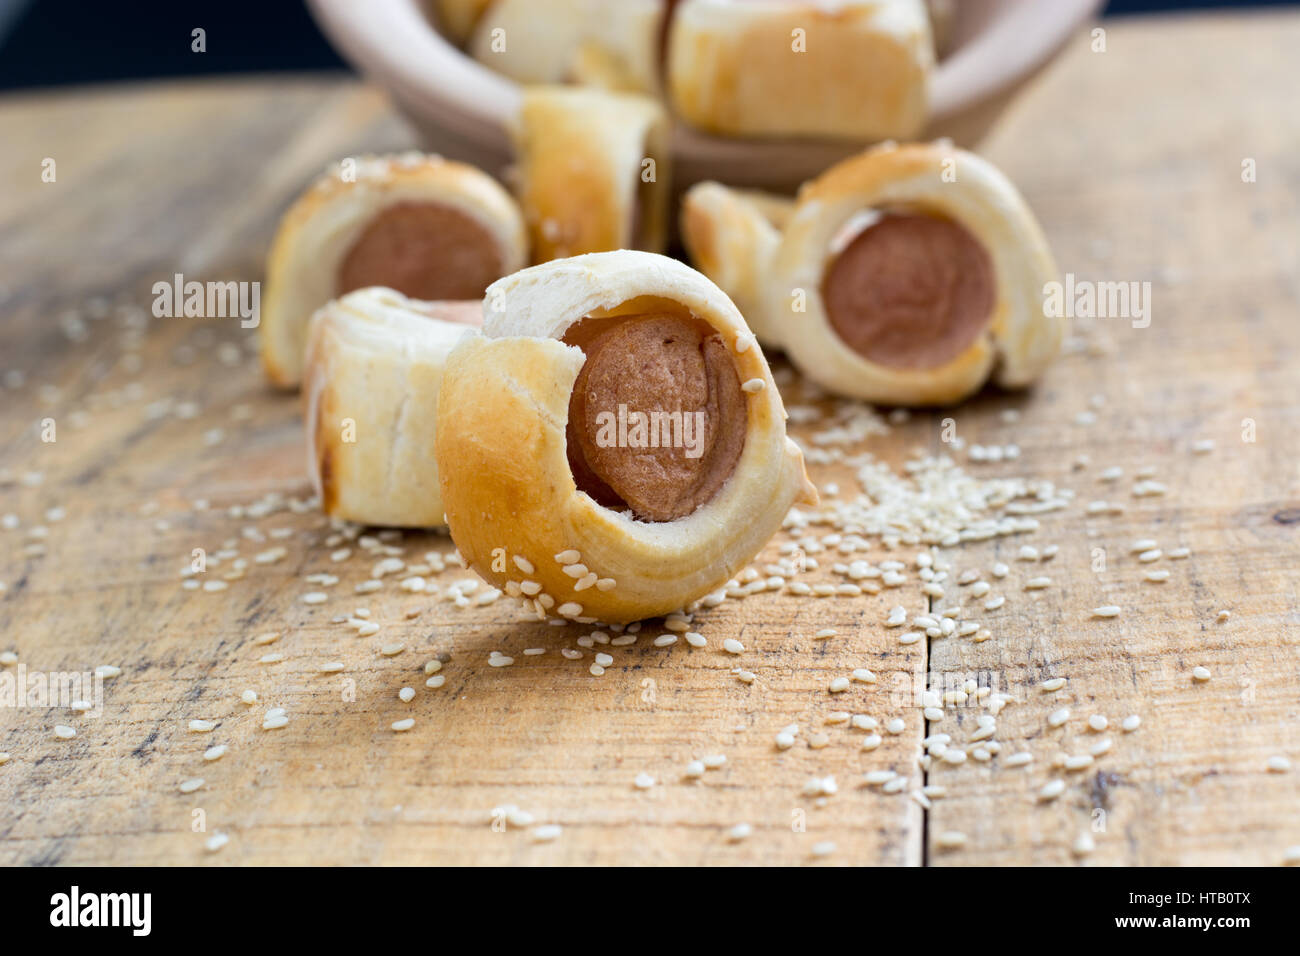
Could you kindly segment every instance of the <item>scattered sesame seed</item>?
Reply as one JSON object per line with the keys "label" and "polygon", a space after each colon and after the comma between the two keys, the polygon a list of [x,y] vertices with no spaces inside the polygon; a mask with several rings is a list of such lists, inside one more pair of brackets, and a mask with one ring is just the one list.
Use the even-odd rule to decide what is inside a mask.
{"label": "scattered sesame seed", "polygon": [[207,852],[214,853],[223,848],[229,841],[228,835],[222,832],[216,832],[205,843],[205,848]]}
{"label": "scattered sesame seed", "polygon": [[178,788],[180,792],[188,794],[196,791],[204,785],[205,781],[202,777],[187,778],[179,784]]}
{"label": "scattered sesame seed", "polygon": [[531,831],[531,837],[534,842],[542,843],[554,841],[562,834],[562,827],[557,824],[549,824],[536,827]]}
{"label": "scattered sesame seed", "polygon": [[404,732],[409,730],[413,727],[415,722],[413,718],[408,717],[391,723],[391,729],[395,732]]}
{"label": "scattered sesame seed", "polygon": [[968,844],[968,839],[966,834],[962,832],[953,830],[939,832],[936,837],[936,845],[939,850],[951,850],[964,848]]}
{"label": "scattered sesame seed", "polygon": [[1127,717],[1122,721],[1121,726],[1125,732],[1132,732],[1137,730],[1141,723],[1141,717],[1135,714]]}
{"label": "scattered sesame seed", "polygon": [[1279,773],[1288,773],[1292,768],[1291,761],[1286,757],[1282,755],[1276,755],[1270,757],[1267,762],[1267,767],[1270,772]]}
{"label": "scattered sesame seed", "polygon": [[1211,679],[1212,675],[1208,668],[1202,666],[1198,666],[1193,669],[1192,674],[1194,680],[1198,682],[1205,682]]}
{"label": "scattered sesame seed", "polygon": [[723,641],[723,649],[730,653],[738,655],[744,652],[745,648],[743,644],[738,640],[733,638],[728,638]]}
{"label": "scattered sesame seed", "polygon": [[637,775],[634,780],[634,785],[637,789],[646,790],[653,788],[656,782],[654,777],[647,773],[642,772]]}
{"label": "scattered sesame seed", "polygon": [[741,823],[735,825],[728,830],[728,840],[733,843],[742,841],[748,838],[753,832],[751,824],[746,823]]}
{"label": "scattered sesame seed", "polygon": [[1112,605],[1107,605],[1094,608],[1092,612],[1093,616],[1099,618],[1113,618],[1119,616],[1121,610],[1118,606]]}
{"label": "scattered sesame seed", "polygon": [[56,725],[53,730],[54,736],[60,739],[71,739],[76,736],[76,729],[65,725]]}
{"label": "scattered sesame seed", "polygon": [[1049,782],[1042,787],[1039,792],[1039,800],[1045,802],[1053,800],[1062,794],[1066,788],[1066,784],[1064,780],[1058,778]]}

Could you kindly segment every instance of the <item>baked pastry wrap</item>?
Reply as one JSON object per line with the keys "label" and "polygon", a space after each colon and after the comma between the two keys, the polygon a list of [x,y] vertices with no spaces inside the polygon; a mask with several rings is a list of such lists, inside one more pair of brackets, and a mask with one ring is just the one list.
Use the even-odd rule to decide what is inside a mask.
{"label": "baked pastry wrap", "polygon": [[278,386],[293,387],[299,383],[308,320],[325,302],[355,289],[379,284],[423,300],[456,300],[480,298],[488,283],[523,266],[527,260],[526,231],[516,202],[495,180],[472,166],[418,153],[345,159],[324,174],[296,200],[283,217],[269,253],[260,328],[263,363],[269,378]]}
{"label": "baked pastry wrap", "polygon": [[660,104],[649,97],[573,87],[545,86],[524,89],[519,113],[512,129],[516,153],[516,191],[527,222],[535,263],[587,253],[629,248],[660,252],[666,246],[668,198],[671,192],[671,160],[668,117]]}
{"label": "baked pastry wrap", "polygon": [[922,0],[839,0],[830,4],[808,0],[773,0],[739,3],[729,0],[681,0],[669,29],[667,83],[674,110],[683,120],[704,131],[730,136],[799,136],[861,140],[913,137],[923,129],[928,112],[928,80],[934,57],[928,14]]}
{"label": "baked pastry wrap", "polygon": [[615,90],[655,94],[659,89],[660,40],[666,0],[497,0],[478,22],[469,49],[477,61],[523,84],[575,83]]}
{"label": "baked pastry wrap", "polygon": [[1044,286],[1056,279],[1056,267],[1041,228],[1016,187],[992,163],[945,143],[905,145],[884,144],[838,164],[803,187],[770,266],[766,316],[793,362],[809,379],[834,392],[884,404],[929,405],[952,403],[977,390],[990,376],[1002,387],[1025,387],[1039,376],[1059,351],[1065,320],[1044,314]]}
{"label": "baked pastry wrap", "polygon": [[780,230],[793,210],[794,202],[784,197],[753,191],[736,190],[707,180],[692,186],[683,197],[680,224],[682,239],[693,264],[732,298],[760,342],[769,349],[782,347],[777,335],[780,326],[774,326],[765,315],[768,271],[780,241]]}
{"label": "baked pastry wrap", "polygon": [[309,472],[325,514],[364,524],[409,527],[444,526],[434,447],[438,393],[446,357],[463,335],[482,321],[482,302],[418,302],[385,287],[354,291],[322,307],[311,320],[304,370],[303,397]]}
{"label": "baked pastry wrap", "polygon": [[[485,298],[485,329],[464,339],[448,358],[439,399],[438,455],[440,487],[451,534],[468,563],[494,586],[526,600],[539,617],[624,623],[681,609],[727,580],[759,552],[795,501],[816,502],[798,447],[785,435],[785,410],[764,358],[736,306],[704,276],[675,260],[644,252],[616,251],[551,262],[521,271],[494,284]],[[698,461],[709,468],[732,451],[731,471],[687,513],[667,520],[642,520],[634,506],[602,504],[577,484],[572,456],[592,451],[582,444],[594,405],[623,395],[610,381],[668,404],[699,384],[699,367],[706,352],[721,363],[707,370],[717,384],[734,375],[741,401],[726,411],[724,398],[706,414],[709,447]],[[646,498],[666,489],[653,480],[658,470],[697,479],[701,472],[673,471],[685,460],[629,443],[595,451],[620,457],[610,469],[588,456],[576,471],[591,467],[612,483],[629,474],[653,487]],[[707,342],[672,355],[686,360],[679,366],[668,363],[668,343],[677,334],[656,335],[659,322],[685,330],[705,329]],[[642,491],[635,482],[618,486],[633,499]],[[614,336],[615,348],[604,349],[602,336]],[[561,340],[576,338],[589,342],[581,348]],[[641,347],[623,348],[625,334]]]}

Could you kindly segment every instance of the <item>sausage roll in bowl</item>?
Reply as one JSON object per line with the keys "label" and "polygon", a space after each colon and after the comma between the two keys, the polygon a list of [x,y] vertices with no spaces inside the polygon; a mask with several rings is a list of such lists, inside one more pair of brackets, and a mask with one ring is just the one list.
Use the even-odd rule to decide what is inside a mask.
{"label": "sausage roll in bowl", "polygon": [[667,82],[674,111],[689,124],[708,132],[733,136],[799,136],[867,141],[888,137],[903,138],[919,134],[928,116],[928,80],[934,57],[927,12],[922,0],[839,0],[830,4],[813,0],[681,0],[669,30]]}
{"label": "sausage roll in bowl", "polygon": [[368,288],[351,293],[322,307],[312,319],[305,359],[303,393],[309,472],[326,514],[364,524],[410,527],[444,527],[434,447],[438,393],[446,357],[468,329],[482,324],[482,300],[459,302],[418,302],[386,288]]}
{"label": "sausage roll in bowl", "polygon": [[770,266],[766,316],[791,359],[805,376],[831,391],[883,404],[932,405],[952,403],[978,390],[989,377],[1003,387],[1026,387],[1040,375],[1060,350],[1064,320],[1044,314],[1043,289],[1056,278],[1056,267],[1041,229],[1016,187],[991,164],[971,153],[939,144],[883,145],[840,163],[803,187]]}
{"label": "sausage roll in bowl", "polygon": [[370,286],[385,286],[421,300],[480,299],[487,284],[527,263],[527,241],[522,216],[513,198],[495,180],[472,166],[418,153],[400,155],[346,159],[322,176],[286,211],[270,250],[260,328],[264,366],[271,381],[290,388],[299,385],[307,324],[315,310],[339,295]]}
{"label": "sausage roll in bowl", "polygon": [[442,499],[453,539],[470,565],[496,587],[524,600],[544,619],[625,623],[681,609],[723,583],[757,554],[795,501],[816,502],[798,447],[785,434],[785,410],[761,351],[736,307],[707,278],[677,261],[645,252],[617,251],[560,260],[523,270],[492,285],[484,301],[484,332],[466,337],[448,358],[439,399],[437,450]]}
{"label": "sausage roll in bowl", "polygon": [[496,0],[486,14],[479,18],[469,49],[477,61],[523,84],[569,83],[653,94],[659,90],[660,39],[667,0]]}

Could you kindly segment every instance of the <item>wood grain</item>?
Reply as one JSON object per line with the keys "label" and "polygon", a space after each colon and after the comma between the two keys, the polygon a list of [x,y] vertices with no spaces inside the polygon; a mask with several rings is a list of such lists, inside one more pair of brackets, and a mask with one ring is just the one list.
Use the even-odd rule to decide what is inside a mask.
{"label": "wood grain", "polygon": [[[1300,763],[1300,469],[1296,468],[1299,173],[1294,91],[1300,16],[1280,14],[1107,22],[1107,52],[1093,53],[1084,32],[1018,102],[982,150],[1017,180],[1048,231],[1062,270],[1086,279],[1152,282],[1151,326],[1113,319],[1076,324],[1075,348],[1031,394],[988,394],[953,411],[914,415],[861,445],[896,468],[915,450],[952,453],[976,475],[1046,478],[1076,493],[1070,508],[1043,516],[1039,532],[937,552],[952,574],[1007,561],[1006,607],[986,613],[951,580],[934,608],[956,601],[994,634],[984,643],[953,637],[903,647],[881,622],[896,603],[918,614],[929,605],[914,584],[877,595],[815,599],[767,591],[699,614],[708,649],[619,647],[603,678],[559,654],[579,633],[526,622],[508,602],[463,609],[437,597],[469,571],[429,574],[438,594],[405,593],[390,575],[379,593],[355,595],[376,558],[360,552],[334,563],[327,521],[284,503],[307,498],[297,399],[267,390],[238,321],[151,318],[151,283],[169,278],[256,279],[279,212],[330,158],[409,145],[409,134],[374,91],[337,80],[206,82],[26,96],[0,101],[0,263],[0,396],[0,514],[18,515],[20,527],[0,531],[0,646],[40,673],[119,665],[96,718],[41,705],[0,709],[0,863],[229,863],[806,864],[821,840],[837,844],[827,863],[1069,863],[1073,840],[1105,812],[1091,864],[1274,863],[1300,838],[1298,775],[1267,772],[1273,754]],[[921,770],[914,761],[926,732],[967,740],[980,708],[961,705],[931,724],[897,691],[927,672],[945,681],[968,675],[1017,699],[998,716],[998,758]],[[217,593],[182,591],[179,574],[197,548],[249,558],[248,574]],[[1192,549],[1163,584],[1145,583],[1129,543],[1141,537]],[[822,723],[835,710],[906,719],[905,732],[864,753],[861,731]],[[553,843],[534,843],[524,827],[492,828],[491,810],[509,803],[565,830]],[[946,416],[967,443],[1020,445],[1018,461],[979,464],[941,441]],[[1078,753],[1108,734],[1114,749],[1077,774],[1050,770],[1057,753]],[[453,549],[445,536],[408,533],[397,543],[409,563]],[[889,767],[911,778],[898,796],[861,786],[862,772]],[[365,605],[383,629],[365,638],[330,619]],[[852,470],[832,464],[811,469],[818,484],[855,495]],[[1152,465],[1168,494],[1137,499],[1129,492],[1139,468]],[[865,665],[881,679],[831,696],[830,680]],[[717,753],[728,760],[695,783],[682,779],[687,761]],[[339,575],[325,605],[303,604],[316,572]],[[802,791],[809,778],[832,775],[840,789],[820,806]],[[927,812],[906,793],[927,782],[948,788]],[[446,685],[426,690],[423,663],[441,652]],[[1024,543],[1061,550],[1035,566],[1013,559]],[[1070,784],[1058,801],[1039,805],[1037,789],[1058,774]],[[801,725],[800,743],[778,752],[773,735],[789,722]],[[836,582],[830,551],[801,580]],[[1067,705],[1074,715],[1063,729],[1047,730],[1046,714]],[[1089,516],[1094,498],[1123,504],[1122,515]],[[262,730],[265,710],[285,707],[287,727]],[[1111,602],[1124,608],[1117,619],[1092,620],[1090,609]],[[1036,755],[1028,770],[1001,765],[1021,748]],[[966,834],[964,850],[938,845],[947,830]],[[216,855],[202,845],[217,830],[232,838]],[[793,426],[807,446],[826,421]],[[279,563],[251,564],[252,556],[282,545]],[[514,655],[514,667],[488,667],[490,650]],[[1084,729],[1093,712],[1110,718],[1105,735]],[[1070,679],[1055,695],[1037,688],[1051,674]],[[1020,589],[1033,573],[1053,578],[1045,591]],[[43,158],[57,160],[57,182],[40,181]],[[720,650],[729,635],[747,646],[739,659]],[[733,844],[726,831],[742,821],[755,833]],[[1117,723],[1136,712],[1143,727],[1125,735]],[[201,575],[211,581],[232,569],[229,557]],[[1244,158],[1256,160],[1257,182],[1241,181]],[[218,722],[209,734],[186,729],[193,718]],[[1110,465],[1125,469],[1116,485],[1098,481]],[[206,785],[188,796],[177,785],[199,775]],[[40,440],[44,419],[55,419],[57,441]],[[252,642],[271,629],[284,635],[270,648]],[[204,763],[203,750],[225,743],[225,757]],[[77,728],[74,740],[55,739],[55,723]],[[642,771],[659,781],[645,792],[632,785]],[[1191,452],[1202,437],[1217,442],[1208,456]]]}

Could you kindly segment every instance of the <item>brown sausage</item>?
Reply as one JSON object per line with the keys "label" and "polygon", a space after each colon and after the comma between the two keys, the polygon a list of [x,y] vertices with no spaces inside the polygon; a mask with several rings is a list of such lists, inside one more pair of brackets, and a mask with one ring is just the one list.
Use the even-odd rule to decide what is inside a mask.
{"label": "brown sausage", "polygon": [[586,319],[571,328],[564,341],[582,347],[587,357],[571,394],[567,435],[569,461],[578,488],[608,507],[629,507],[640,520],[667,521],[686,516],[712,499],[734,471],[744,445],[748,415],[735,364],[721,336],[704,322],[677,315],[650,314],[606,319]]}
{"label": "brown sausage", "polygon": [[399,202],[381,211],[369,223],[342,260],[338,273],[338,294],[370,286],[385,286],[421,300],[460,300],[481,298],[488,284],[500,277],[503,268],[502,253],[492,234],[471,216],[450,206],[432,202]]}
{"label": "brown sausage", "polygon": [[950,220],[928,215],[890,212],[857,235],[829,266],[822,281],[822,296],[829,322],[846,345],[873,363],[900,369],[926,369],[945,364],[960,355],[989,326],[995,301],[995,274],[988,252],[964,227]]}

